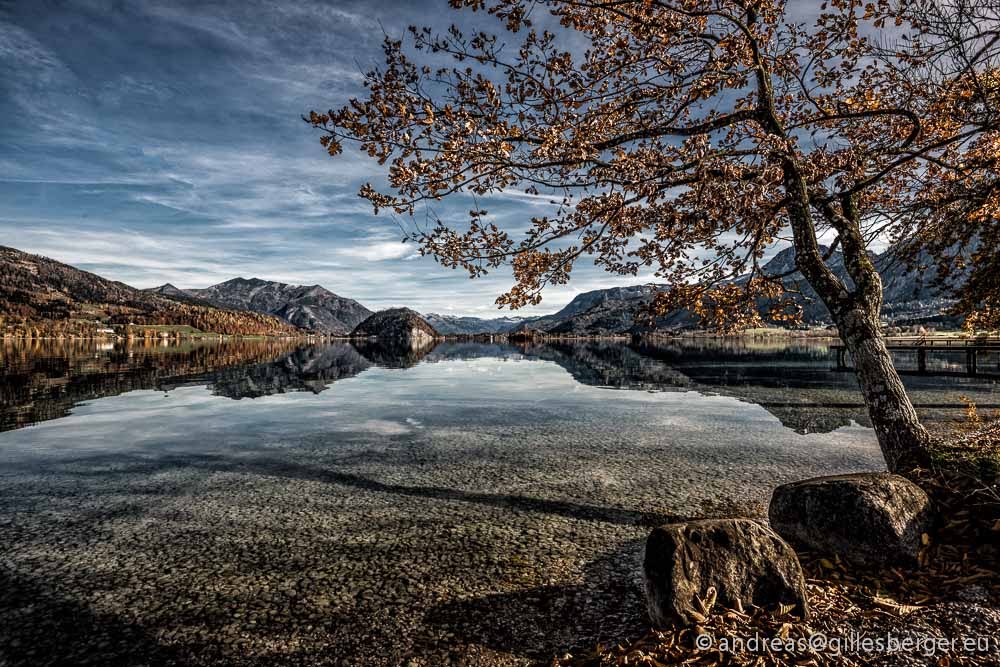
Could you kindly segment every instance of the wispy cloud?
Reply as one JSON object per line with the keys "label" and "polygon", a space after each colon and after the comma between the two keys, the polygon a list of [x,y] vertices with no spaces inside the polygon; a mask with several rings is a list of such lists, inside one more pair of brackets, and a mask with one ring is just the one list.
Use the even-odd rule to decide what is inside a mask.
{"label": "wispy cloud", "polygon": [[415,253],[413,246],[396,241],[380,241],[361,245],[357,247],[340,249],[336,251],[337,256],[361,259],[371,262],[378,262],[409,257]]}
{"label": "wispy cloud", "polygon": [[[411,3],[400,0],[274,3],[264,0],[221,0],[217,2],[142,0],[110,6],[102,0],[36,0],[0,10],[0,182],[0,241],[142,287],[168,282],[200,288],[241,274],[302,284],[318,283],[375,308],[406,305],[425,311],[501,316],[493,301],[512,283],[507,269],[474,281],[415,253],[415,245],[401,243],[396,219],[376,215],[356,193],[364,182],[384,183],[380,169],[355,150],[330,160],[300,115],[313,108],[327,109],[363,92],[361,73],[382,60],[383,29],[391,36],[448,9],[446,0]],[[557,196],[510,190],[479,201],[505,229],[526,229],[532,216],[548,212]],[[551,312],[583,290],[645,279],[612,277],[589,265],[578,265],[571,284],[548,290],[544,304],[522,313]],[[471,197],[437,205],[435,213],[459,225],[467,218]],[[461,23],[467,12],[448,16]]]}

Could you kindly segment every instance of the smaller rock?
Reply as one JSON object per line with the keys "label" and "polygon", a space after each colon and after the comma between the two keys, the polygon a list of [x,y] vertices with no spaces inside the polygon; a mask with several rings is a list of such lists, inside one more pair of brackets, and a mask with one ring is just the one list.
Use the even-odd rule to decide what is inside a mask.
{"label": "smaller rock", "polygon": [[649,614],[654,625],[664,626],[677,619],[688,624],[701,621],[702,610],[695,598],[705,601],[711,587],[716,590],[718,604],[728,608],[755,606],[771,610],[781,605],[792,605],[800,616],[807,617],[808,610],[803,573],[793,549],[768,527],[752,519],[715,519],[669,524],[656,528],[648,537],[643,565]]}
{"label": "smaller rock", "polygon": [[794,545],[817,552],[837,555],[856,564],[873,565],[916,561],[921,542],[921,536],[930,529],[932,518],[929,498],[920,487],[903,477],[888,473],[862,473],[823,477],[786,484],[775,489],[769,507],[771,528]]}

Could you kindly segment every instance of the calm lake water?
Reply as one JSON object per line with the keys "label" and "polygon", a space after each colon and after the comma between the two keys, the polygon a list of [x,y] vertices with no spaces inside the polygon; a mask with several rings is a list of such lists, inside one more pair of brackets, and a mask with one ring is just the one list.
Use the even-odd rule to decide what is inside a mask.
{"label": "calm lake water", "polygon": [[[136,346],[43,342],[0,347],[0,660],[120,663],[268,664],[284,660],[313,664],[523,664],[643,628],[638,561],[648,527],[673,518],[761,513],[775,484],[816,475],[883,467],[852,374],[834,371],[835,356],[820,342],[693,339],[662,344],[494,345],[447,343],[419,350],[339,343],[239,342]],[[904,377],[922,417],[937,424],[962,417],[965,396],[985,411],[1000,405],[1000,387],[991,377],[963,378],[964,357],[934,359],[930,374]],[[900,368],[916,368],[916,360],[899,357]],[[996,368],[996,359],[984,359],[979,369]]]}

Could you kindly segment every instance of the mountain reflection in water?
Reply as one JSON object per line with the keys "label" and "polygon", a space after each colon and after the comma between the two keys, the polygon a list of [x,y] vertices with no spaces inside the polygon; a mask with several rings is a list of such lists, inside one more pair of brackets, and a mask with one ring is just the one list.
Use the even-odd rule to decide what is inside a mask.
{"label": "mountain reflection in water", "polygon": [[[293,340],[194,341],[177,345],[149,343],[111,345],[88,341],[5,341],[0,353],[0,432],[66,416],[81,402],[138,390],[168,391],[181,386],[208,386],[213,394],[239,400],[297,391],[321,392],[337,381],[356,376],[373,367],[405,369],[420,363],[487,358],[509,361],[538,361],[556,363],[581,384],[618,389],[656,391],[690,391],[731,396],[762,406],[798,433],[827,432],[852,423],[869,424],[853,374],[834,371],[835,360],[827,342],[798,339],[685,338],[653,342],[579,341],[521,345],[444,342],[416,348],[371,341],[312,343]],[[927,420],[955,419],[963,413],[965,396],[982,408],[998,407],[998,385],[993,378],[910,375],[903,378],[922,417]]]}

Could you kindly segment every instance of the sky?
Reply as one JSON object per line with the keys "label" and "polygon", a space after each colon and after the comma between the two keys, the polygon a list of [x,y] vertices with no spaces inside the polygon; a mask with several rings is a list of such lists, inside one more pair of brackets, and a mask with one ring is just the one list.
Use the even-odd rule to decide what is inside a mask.
{"label": "sky", "polygon": [[[383,36],[403,37],[408,25],[458,26],[502,32],[499,21],[483,14],[449,9],[448,0],[0,0],[0,183],[0,244],[49,257],[143,289],[168,282],[183,288],[201,288],[239,276],[322,286],[374,309],[405,305],[422,312],[487,317],[508,315],[493,302],[513,284],[508,268],[471,281],[465,271],[444,268],[401,241],[400,221],[385,213],[377,216],[357,192],[365,182],[384,183],[384,169],[354,148],[332,160],[318,143],[319,135],[302,120],[303,113],[340,107],[353,96],[364,96],[363,73],[383,63]],[[461,228],[471,208],[486,208],[502,228],[525,228],[531,218],[552,209],[547,198],[511,191],[477,202],[465,197],[447,198],[433,212]],[[654,281],[652,273],[617,277],[583,259],[575,266],[570,284],[546,287],[542,304],[515,313],[532,315],[555,312],[582,291]],[[790,12],[797,17],[811,1],[792,0]]]}
{"label": "sky", "polygon": [[[383,33],[400,37],[410,24],[463,22],[470,14],[449,9],[446,0],[394,2],[222,0],[0,0],[0,197],[0,244],[39,254],[142,288],[169,282],[180,287],[204,287],[238,276],[322,286],[374,309],[404,305],[422,312],[502,317],[493,301],[513,282],[507,269],[477,281],[416,254],[414,245],[402,243],[398,222],[386,214],[375,216],[368,202],[356,196],[360,184],[379,181],[379,166],[352,150],[332,160],[318,143],[318,136],[300,117],[309,110],[335,108],[361,92],[362,73],[381,63]],[[585,290],[646,281],[609,275],[586,262],[578,265],[571,285],[549,288],[541,305],[519,311],[523,315],[552,312]],[[502,222],[525,223],[549,204],[515,191],[483,203]],[[472,203],[459,199],[436,210],[462,224]]]}

